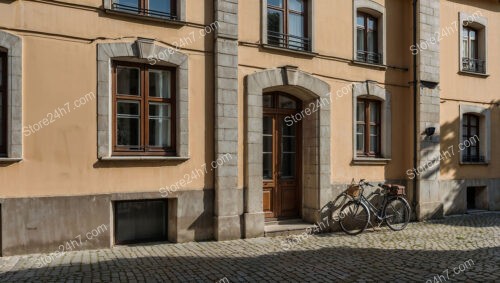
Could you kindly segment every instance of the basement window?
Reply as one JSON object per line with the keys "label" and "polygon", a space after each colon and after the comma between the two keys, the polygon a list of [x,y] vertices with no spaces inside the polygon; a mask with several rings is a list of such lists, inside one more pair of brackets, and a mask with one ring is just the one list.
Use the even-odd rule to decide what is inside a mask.
{"label": "basement window", "polygon": [[164,200],[136,200],[132,201],[121,201],[115,202],[114,208],[115,228],[115,244],[125,244],[147,242],[167,241],[167,202]]}

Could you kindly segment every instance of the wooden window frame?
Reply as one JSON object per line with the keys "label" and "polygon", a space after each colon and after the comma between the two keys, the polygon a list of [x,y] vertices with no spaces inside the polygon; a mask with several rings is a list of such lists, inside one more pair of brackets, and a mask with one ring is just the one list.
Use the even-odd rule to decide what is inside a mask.
{"label": "wooden window frame", "polygon": [[[357,46],[356,45],[356,50],[357,52],[361,51],[366,53],[369,52],[368,49],[368,20],[371,19],[375,22],[375,29],[373,30],[375,34],[374,38],[375,42],[374,47],[375,45],[375,52],[373,53],[379,54],[379,45],[378,47],[379,41],[378,37],[379,35],[379,19],[376,17],[367,13],[357,11],[356,22],[356,32],[361,29],[358,26],[357,22],[357,18],[361,16],[364,18],[363,36],[364,38],[364,46],[363,50],[359,50]],[[378,63],[382,63],[380,59]],[[357,33],[356,35],[353,36],[357,36]]]}
{"label": "wooden window frame", "polygon": [[[159,66],[150,66],[147,64],[142,64],[127,62],[113,61],[112,76],[113,126],[112,135],[113,151],[113,155],[120,156],[176,156],[176,130],[177,126],[176,113],[176,69],[171,67]],[[138,101],[140,104],[140,125],[141,129],[139,138],[140,142],[140,149],[134,149],[131,147],[117,145],[117,100],[124,101]],[[149,103],[168,103],[171,108],[170,118],[171,124],[171,146],[167,148],[149,146]],[[117,75],[116,70],[118,66],[140,68],[140,79],[139,83],[140,91],[140,96],[122,95],[117,95]],[[170,98],[149,97],[149,70],[166,70],[171,72],[171,94]]]}
{"label": "wooden window frame", "polygon": [[[463,141],[468,140],[469,140],[475,136],[471,136],[471,129],[476,127],[476,131],[478,139],[474,145],[475,150],[475,154],[472,154],[472,148],[474,147],[470,146],[466,147],[465,150],[464,154],[466,158],[472,158],[470,157],[476,156],[479,160],[481,155],[480,152],[480,127],[481,117],[477,115],[470,113],[466,113],[463,117],[463,123],[462,127],[465,128],[462,133],[463,137]],[[471,121],[472,119],[476,119],[476,126],[471,126]]]}
{"label": "wooden window frame", "polygon": [[[304,26],[304,33],[303,38],[308,38],[308,23],[309,19],[308,18],[308,0],[304,0],[304,11],[302,12],[297,11],[289,9],[288,0],[283,0],[283,7],[274,6],[268,3],[266,13],[268,13],[269,9],[277,10],[283,12],[283,34],[286,35],[284,40],[285,46],[289,46],[288,38],[289,34],[289,26],[288,17],[289,13],[303,16]],[[306,42],[304,42],[304,50],[308,50],[310,47],[309,45],[308,47]]]}
{"label": "wooden window frame", "polygon": [[7,105],[8,99],[7,100],[8,94],[8,66],[7,61],[8,59],[7,52],[0,49],[0,56],[2,59],[2,77],[0,77],[0,80],[2,80],[0,91],[2,94],[1,98],[2,100],[2,122],[0,125],[0,130],[2,134],[2,145],[0,145],[0,156],[7,156],[8,129],[7,118],[8,118],[7,113],[8,109]]}
{"label": "wooden window frame", "polygon": [[[479,34],[478,30],[472,28],[467,26],[463,26],[464,33],[467,35],[467,46],[464,46],[464,48],[466,47],[468,52],[466,58],[478,60],[479,58]],[[476,34],[476,38],[474,44],[471,42],[471,38],[470,34],[472,31]],[[472,57],[472,51],[471,53],[472,48],[470,47],[474,46],[476,51],[476,56],[474,57]]]}
{"label": "wooden window frame", "polygon": [[[167,18],[177,19],[177,0],[171,0],[170,7],[170,13],[166,13],[161,11],[152,10],[152,11],[149,10],[149,0],[136,0],[138,3],[137,14],[145,16],[162,17],[158,15],[151,15],[150,12],[154,12],[159,13],[167,14],[170,16]],[[112,3],[115,4],[117,3],[117,0],[112,0]],[[119,7],[113,9],[117,10],[121,10]]]}
{"label": "wooden window frame", "polygon": [[[374,99],[358,98],[357,102],[364,101],[364,121],[358,121],[356,116],[356,134],[357,132],[357,125],[364,125],[364,152],[357,150],[356,146],[357,157],[374,157],[378,158],[382,157],[381,154],[381,149],[382,145],[381,141],[382,117],[382,102]],[[370,138],[370,126],[377,126],[377,133],[378,145],[377,151],[371,151]],[[371,121],[370,118],[371,118],[370,113],[371,112],[370,105],[373,102],[378,104],[379,113],[378,117],[378,121]],[[357,104],[356,106],[356,112],[357,110]]]}

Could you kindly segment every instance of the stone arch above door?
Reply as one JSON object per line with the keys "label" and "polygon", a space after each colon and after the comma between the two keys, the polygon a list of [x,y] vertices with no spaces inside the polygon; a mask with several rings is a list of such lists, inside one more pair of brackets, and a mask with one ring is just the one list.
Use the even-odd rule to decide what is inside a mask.
{"label": "stone arch above door", "polygon": [[312,222],[319,220],[319,211],[322,203],[326,203],[330,186],[330,85],[324,81],[294,67],[285,66],[278,68],[260,71],[247,76],[245,82],[245,190],[245,233],[247,237],[260,235],[264,228],[264,215],[262,211],[262,134],[263,130],[262,125],[263,112],[262,99],[263,93],[273,91],[282,91],[300,98],[304,103],[304,107],[308,107],[312,102],[322,106],[314,108],[318,111],[303,116],[304,138],[307,142],[303,149],[303,172],[308,172],[303,184],[303,196],[310,194],[303,202],[302,217],[306,220]]}

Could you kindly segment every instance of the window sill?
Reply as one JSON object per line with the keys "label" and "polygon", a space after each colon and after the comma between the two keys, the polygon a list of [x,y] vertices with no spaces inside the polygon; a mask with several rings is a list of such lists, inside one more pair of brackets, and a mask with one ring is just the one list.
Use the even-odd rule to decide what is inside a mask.
{"label": "window sill", "polygon": [[174,20],[165,18],[150,16],[142,15],[131,12],[123,11],[112,9],[104,9],[104,11],[108,14],[116,15],[134,18],[144,20],[158,22],[164,23],[181,26],[186,24],[186,22],[179,20]]}
{"label": "window sill", "polygon": [[362,61],[352,60],[351,63],[353,65],[357,65],[371,68],[381,70],[386,70],[387,68],[387,66],[382,64],[377,64],[364,62]]}
{"label": "window sill", "polygon": [[475,165],[488,166],[489,164],[489,162],[460,162],[460,165]]}
{"label": "window sill", "polygon": [[315,57],[319,54],[311,51],[304,51],[292,49],[285,48],[267,44],[262,44],[261,46],[265,49],[267,49],[281,51],[296,54],[297,54],[309,57]]}
{"label": "window sill", "polygon": [[460,70],[458,73],[461,75],[470,76],[476,77],[485,78],[489,77],[491,75],[484,73],[479,73],[467,71]]}
{"label": "window sill", "polygon": [[190,157],[165,156],[112,156],[110,157],[103,157],[99,158],[99,160],[104,161],[186,161],[190,159]]}
{"label": "window sill", "polygon": [[391,160],[390,158],[379,158],[361,157],[357,157],[352,160],[352,164],[357,165],[384,165],[388,164]]}
{"label": "window sill", "polygon": [[4,157],[0,157],[0,163],[15,163],[19,162],[23,160],[22,158],[12,158]]}

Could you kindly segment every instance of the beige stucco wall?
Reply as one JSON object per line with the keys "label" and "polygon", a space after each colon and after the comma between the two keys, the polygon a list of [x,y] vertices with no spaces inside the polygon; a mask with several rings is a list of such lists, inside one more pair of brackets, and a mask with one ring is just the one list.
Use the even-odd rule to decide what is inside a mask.
{"label": "beige stucco wall", "polygon": [[[411,90],[408,84],[410,80],[410,71],[391,68],[380,70],[364,66],[354,65],[348,61],[352,60],[353,40],[352,28],[353,10],[352,1],[335,1],[334,8],[329,0],[316,0],[315,5],[315,22],[314,41],[316,57],[310,57],[283,51],[264,49],[258,45],[261,40],[261,7],[258,1],[239,1],[239,9],[246,12],[240,14],[239,32],[240,36],[239,60],[240,96],[239,105],[241,114],[244,108],[244,91],[243,78],[247,75],[259,70],[288,65],[298,66],[300,70],[310,73],[330,84],[333,95],[344,88],[351,89],[352,82],[370,80],[379,82],[380,86],[385,87],[392,95],[392,161],[386,165],[352,165],[353,156],[352,123],[352,92],[332,100],[331,106],[331,183],[349,183],[352,178],[359,179],[364,178],[370,180],[405,179],[406,176],[402,168],[411,168],[412,141],[411,132]],[[409,6],[399,1],[376,1],[386,6],[387,16],[387,65],[409,69],[411,60],[406,48],[411,40],[411,28],[409,24],[403,24],[411,11]],[[240,137],[244,132],[244,121],[240,118]],[[240,160],[240,176],[243,176],[243,161]],[[243,144],[240,140],[240,151],[243,151]],[[332,19],[335,19],[335,25],[332,29]]]}
{"label": "beige stucco wall", "polygon": [[[456,27],[459,20],[459,13],[464,12],[471,15],[477,12],[488,20],[487,33],[488,54],[486,60],[488,77],[471,76],[459,74],[459,31],[444,34],[440,43],[441,53],[441,73],[440,77],[441,103],[441,151],[446,150],[453,145],[456,153],[450,158],[441,163],[441,180],[462,179],[499,178],[500,169],[500,149],[496,145],[500,139],[500,108],[491,103],[500,103],[500,92],[498,88],[500,84],[500,55],[497,51],[500,44],[500,6],[498,1],[489,1],[441,1],[441,17],[440,24],[443,29]],[[459,104],[474,105],[491,109],[491,160],[489,166],[479,165],[459,165],[459,155],[458,151],[460,122],[459,117]]]}
{"label": "beige stucco wall", "polygon": [[[212,1],[187,1],[187,20],[194,24],[182,26],[133,19],[126,17],[106,14],[92,9],[102,5],[102,1],[72,1],[76,3],[88,5],[88,8],[24,1],[0,4],[0,16],[2,29],[23,38],[23,127],[40,122],[49,113],[69,102],[71,106],[71,112],[35,133],[24,138],[24,160],[18,163],[0,164],[0,197],[30,197],[54,195],[78,195],[120,192],[155,192],[182,179],[184,174],[192,172],[213,160],[213,70],[212,36],[199,37],[182,52],[189,56],[189,107],[190,115],[189,140],[190,160],[183,162],[102,162],[97,160],[97,97],[79,108],[73,109],[73,101],[91,92],[97,94],[97,43],[110,42],[134,41],[137,36],[155,39],[160,42],[173,42],[194,32],[198,35],[199,25],[209,25],[212,20]],[[207,175],[195,179],[181,190],[213,188],[213,175],[209,167]]]}

